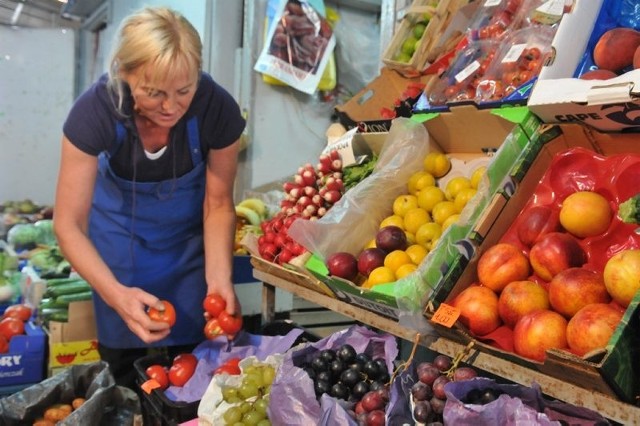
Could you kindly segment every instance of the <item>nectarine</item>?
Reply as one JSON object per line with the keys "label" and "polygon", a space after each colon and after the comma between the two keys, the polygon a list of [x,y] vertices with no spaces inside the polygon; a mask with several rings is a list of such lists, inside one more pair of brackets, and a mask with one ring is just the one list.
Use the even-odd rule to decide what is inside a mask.
{"label": "nectarine", "polygon": [[548,294],[546,289],[539,284],[532,281],[525,280],[523,281],[515,281],[510,283],[504,288],[499,297],[498,306],[499,315],[504,323],[509,326],[513,327],[519,318],[526,314],[539,309],[549,309],[550,307]]}
{"label": "nectarine", "polygon": [[517,234],[520,241],[525,245],[530,247],[546,234],[550,232],[560,231],[559,212],[551,206],[540,205],[531,207],[522,212],[518,223]]}
{"label": "nectarine", "polygon": [[485,335],[495,330],[502,324],[498,312],[498,296],[490,289],[486,287],[473,285],[467,288],[457,295],[451,303],[452,305],[460,310],[460,315],[459,320],[464,325],[475,335]]}
{"label": "nectarine", "polygon": [[603,348],[606,346],[623,316],[623,311],[610,304],[599,303],[595,303],[586,306],[579,310],[569,321],[567,327],[567,342],[570,349],[574,351],[577,355],[582,356],[593,350]]}
{"label": "nectarine", "polygon": [[553,309],[564,316],[570,318],[576,314],[580,309],[587,305],[594,303],[609,303],[612,299],[606,289],[602,273],[582,268],[570,268],[557,274],[551,281],[548,288],[550,305]]}
{"label": "nectarine", "polygon": [[627,307],[640,287],[640,249],[628,249],[617,253],[609,259],[605,265],[603,274],[606,291],[610,294],[614,301],[624,307]]}
{"label": "nectarine", "polygon": [[530,266],[527,258],[520,248],[512,244],[506,243],[498,243],[488,249],[483,253],[478,261],[477,268],[478,279],[480,283],[497,293],[499,293],[509,282],[527,279],[530,273]]}
{"label": "nectarine", "polygon": [[527,314],[520,318],[516,324],[513,331],[514,347],[514,352],[519,355],[528,358],[539,361],[543,361],[546,357],[546,351],[553,348],[560,349],[565,349],[567,346],[566,333],[567,321],[563,316],[556,312],[549,310],[539,310]]}
{"label": "nectarine", "polygon": [[617,72],[633,64],[634,53],[640,44],[640,32],[630,28],[619,27],[608,30],[600,37],[593,50],[593,56],[594,62],[599,68]]}
{"label": "nectarine", "polygon": [[543,236],[531,249],[529,253],[529,260],[534,272],[542,279],[549,282],[555,275],[562,271],[571,267],[578,267],[583,265],[587,260],[587,255],[576,239],[567,233],[563,232],[551,232]]}
{"label": "nectarine", "polygon": [[559,220],[564,229],[576,236],[580,238],[590,237],[602,234],[608,229],[612,219],[613,213],[608,201],[604,196],[596,192],[590,191],[579,191],[571,194],[563,200],[560,211]]}

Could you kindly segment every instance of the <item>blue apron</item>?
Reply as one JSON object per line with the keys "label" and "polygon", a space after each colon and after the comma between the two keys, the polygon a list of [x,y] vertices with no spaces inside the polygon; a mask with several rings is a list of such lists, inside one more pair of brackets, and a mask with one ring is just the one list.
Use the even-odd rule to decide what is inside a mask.
{"label": "blue apron", "polygon": [[[89,223],[89,235],[99,253],[119,281],[125,285],[140,288],[162,299],[171,301],[175,305],[177,321],[169,336],[153,345],[164,346],[200,343],[204,338],[204,320],[202,302],[206,294],[206,284],[204,271],[203,219],[202,208],[205,190],[205,166],[200,149],[197,122],[195,117],[187,122],[187,134],[194,168],[184,176],[158,182],[137,182],[123,179],[115,175],[109,164],[109,158],[122,144],[127,132],[121,123],[117,123],[117,148],[109,154],[103,153],[98,158],[98,171]],[[113,348],[129,348],[149,346],[131,332],[119,315],[94,292],[94,304],[98,335],[98,340],[102,345]]]}

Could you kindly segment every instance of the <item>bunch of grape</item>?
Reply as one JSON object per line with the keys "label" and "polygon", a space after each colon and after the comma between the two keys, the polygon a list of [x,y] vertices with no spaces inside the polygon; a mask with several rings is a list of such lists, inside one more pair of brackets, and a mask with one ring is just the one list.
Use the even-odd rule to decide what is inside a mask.
{"label": "bunch of grape", "polygon": [[461,367],[453,366],[451,358],[441,354],[436,356],[432,362],[422,362],[417,365],[417,375],[418,381],[411,387],[411,394],[414,406],[413,411],[414,421],[433,426],[444,424],[442,416],[446,401],[446,397],[444,387],[450,381],[468,380],[477,376],[477,372],[471,367]]}
{"label": "bunch of grape", "polygon": [[224,386],[222,389],[222,395],[225,402],[233,405],[226,410],[223,415],[223,419],[226,425],[240,426],[247,425],[267,426],[272,425],[267,416],[267,410],[269,403],[269,395],[272,383],[276,373],[275,369],[271,364],[255,363],[244,368],[240,386],[236,387],[232,386]]}

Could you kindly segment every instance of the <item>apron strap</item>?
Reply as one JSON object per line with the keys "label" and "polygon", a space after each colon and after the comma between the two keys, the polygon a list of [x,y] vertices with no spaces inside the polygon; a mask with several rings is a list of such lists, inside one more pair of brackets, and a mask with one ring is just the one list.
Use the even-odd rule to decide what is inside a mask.
{"label": "apron strap", "polygon": [[192,162],[194,167],[198,164],[204,160],[200,150],[199,136],[198,127],[197,117],[195,116],[187,121],[187,131],[189,143]]}

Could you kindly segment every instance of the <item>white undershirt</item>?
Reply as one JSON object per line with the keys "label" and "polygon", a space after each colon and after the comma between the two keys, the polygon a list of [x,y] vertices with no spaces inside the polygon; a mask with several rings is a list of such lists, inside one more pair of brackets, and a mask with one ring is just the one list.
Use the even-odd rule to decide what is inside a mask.
{"label": "white undershirt", "polygon": [[154,153],[152,153],[146,150],[144,150],[144,152],[147,158],[151,160],[155,160],[159,158],[163,155],[167,148],[167,146],[165,146],[161,148],[161,149]]}

